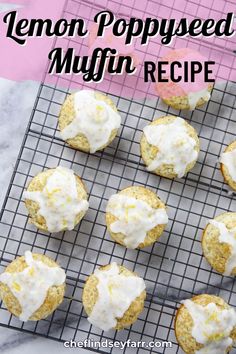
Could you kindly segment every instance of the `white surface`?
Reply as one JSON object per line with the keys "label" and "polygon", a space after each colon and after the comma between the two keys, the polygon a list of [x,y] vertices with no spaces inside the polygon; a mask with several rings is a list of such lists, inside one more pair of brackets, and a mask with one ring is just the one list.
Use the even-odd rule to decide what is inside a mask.
{"label": "white surface", "polygon": [[[0,168],[1,172],[0,177],[0,204],[2,205],[19,151],[36,96],[39,84],[34,82],[28,82],[16,83],[4,79],[0,79],[0,125],[1,129],[0,150]],[[64,348],[63,343],[58,343],[48,339],[0,327],[0,353],[16,354],[24,352],[24,354],[31,353],[37,354],[42,352],[49,353],[67,353],[75,349],[68,349]],[[76,351],[82,353],[88,353],[90,352],[77,348]]]}
{"label": "white surface", "polygon": [[1,157],[0,166],[1,170],[0,179],[0,203],[2,204],[9,182],[22,141],[25,130],[27,125],[38,88],[38,84],[31,82],[24,82],[16,84],[11,81],[0,79],[0,122],[1,130],[0,151]]}

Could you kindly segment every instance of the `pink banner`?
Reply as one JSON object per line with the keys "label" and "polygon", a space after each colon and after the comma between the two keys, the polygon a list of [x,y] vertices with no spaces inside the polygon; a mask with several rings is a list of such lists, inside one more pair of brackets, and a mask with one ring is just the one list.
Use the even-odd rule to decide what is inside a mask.
{"label": "pink banner", "polygon": [[[199,52],[209,61],[215,61],[214,74],[217,81],[231,80],[236,81],[236,65],[234,49],[236,51],[235,35],[228,37],[222,36],[174,37],[167,46],[162,43],[163,36],[159,35],[151,37],[146,45],[142,45],[142,36],[134,38],[131,45],[125,45],[125,36],[117,38],[113,33],[113,25],[106,29],[103,37],[97,37],[97,26],[94,22],[95,15],[104,10],[109,10],[115,15],[115,19],[125,19],[128,25],[131,17],[145,21],[149,18],[161,20],[166,19],[174,19],[179,23],[184,18],[190,22],[197,18],[205,20],[210,19],[217,21],[226,18],[228,13],[233,13],[235,9],[234,1],[220,0],[155,0],[151,1],[145,0],[93,0],[89,1],[61,0],[7,0],[0,3],[16,4],[16,15],[5,15],[14,9],[0,13],[0,45],[1,49],[0,66],[0,77],[19,81],[26,80],[35,80],[40,81],[44,79],[47,84],[52,85],[56,84],[67,89],[76,89],[85,86],[127,97],[143,97],[156,95],[155,83],[149,82],[144,83],[144,62],[150,61],[156,64],[173,49],[184,48],[189,48]],[[83,56],[90,56],[97,47],[104,48],[109,47],[117,50],[120,55],[130,55],[137,70],[132,74],[112,75],[106,72],[102,81],[98,83],[89,82],[85,83],[81,74],[48,74],[51,63],[47,57],[53,48],[62,48],[65,55],[70,47],[74,49],[73,54],[82,63]],[[60,31],[65,23],[69,23],[74,19],[84,19],[84,27],[79,23],[77,30],[81,32],[88,30],[87,36],[70,36],[56,37],[53,33],[56,29],[56,25],[60,19],[66,19],[60,26]],[[42,35],[41,37],[30,36],[26,35],[34,30],[30,20],[40,19],[53,21],[44,25],[44,32],[53,34],[51,36]],[[7,33],[11,22],[13,31]],[[16,40],[25,41],[24,45],[20,45]],[[21,30],[21,37],[15,34]]]}

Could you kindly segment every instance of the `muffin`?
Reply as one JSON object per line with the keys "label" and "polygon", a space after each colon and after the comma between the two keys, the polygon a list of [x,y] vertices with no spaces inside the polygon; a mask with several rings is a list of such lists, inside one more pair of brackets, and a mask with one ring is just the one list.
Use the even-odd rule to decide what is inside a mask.
{"label": "muffin", "polygon": [[[156,85],[156,90],[158,94],[166,104],[176,109],[187,110],[193,110],[197,107],[199,107],[208,102],[210,98],[213,85],[205,82],[204,71],[196,75],[194,82],[188,82],[184,80],[184,68],[181,68],[177,68],[175,65],[175,76],[180,75],[182,78],[180,82],[174,82],[170,80],[170,73],[167,69],[166,78],[169,79],[168,82],[158,82],[158,78]],[[182,48],[170,51],[164,58],[160,59],[170,64],[175,61],[177,61],[181,63],[183,67],[184,67],[184,62],[189,62],[196,61],[204,63],[207,59],[198,52],[189,48]],[[192,72],[190,72],[191,68],[189,65],[188,74],[189,79]]]}
{"label": "muffin", "polygon": [[123,56],[128,56],[132,58],[134,67],[137,67],[140,62],[140,60],[137,53],[136,54],[135,48],[133,44],[127,45],[125,43],[125,37],[118,37],[114,35],[111,27],[106,28],[102,37],[101,36],[97,37],[98,29],[98,25],[94,23],[93,23],[89,31],[89,43],[88,41],[89,53],[88,51],[89,56],[92,56],[94,51],[98,48],[104,49],[109,48],[116,49],[117,53],[116,57]]}
{"label": "muffin", "polygon": [[229,353],[236,338],[236,315],[235,310],[231,307],[221,298],[213,295],[202,294],[194,297],[190,300],[183,301],[181,306],[177,312],[175,320],[175,332],[178,343],[186,354],[191,354],[198,353],[218,354]]}
{"label": "muffin", "polygon": [[94,274],[90,275],[87,280],[83,289],[82,300],[84,308],[88,316],[88,321],[95,326],[105,331],[112,329],[120,330],[133,324],[143,309],[146,296],[144,280],[131,271],[122,266],[112,263],[112,264],[100,267],[101,268],[95,270]]}
{"label": "muffin", "polygon": [[4,304],[11,313],[16,316],[22,321],[36,321],[48,317],[61,303],[64,297],[66,276],[64,270],[59,267],[56,262],[44,255],[40,254],[33,254],[29,251],[26,251],[24,256],[17,258],[9,264],[5,270],[0,276],[0,295]]}
{"label": "muffin", "polygon": [[106,210],[106,222],[108,230],[114,240],[125,247],[134,249],[146,247],[154,243],[161,235],[168,221],[165,204],[159,199],[157,195],[150,190],[146,188],[138,186],[131,186],[114,195],[112,195],[108,202]]}
{"label": "muffin", "polygon": [[235,192],[236,190],[236,140],[229,145],[221,156],[220,160],[221,164],[221,171],[225,181]]}
{"label": "muffin", "polygon": [[59,126],[61,133],[61,137],[71,146],[76,149],[86,152],[94,153],[105,148],[107,146],[114,140],[121,123],[121,117],[118,113],[115,105],[109,97],[97,91],[87,90],[81,90],[67,97],[66,100],[61,109],[59,117]]}
{"label": "muffin", "polygon": [[203,233],[202,242],[203,253],[207,260],[214,269],[218,272],[228,276],[231,275],[236,275],[236,213],[232,212],[228,212],[222,214],[218,216],[214,219],[210,220]]}
{"label": "muffin", "polygon": [[193,168],[197,160],[200,148],[198,136],[194,128],[183,119],[179,117],[171,116],[167,116],[156,119],[144,128],[143,134],[141,140],[141,154],[148,171],[152,171],[158,175],[168,178],[173,179],[177,177],[180,178]]}
{"label": "muffin", "polygon": [[85,214],[89,206],[87,193],[84,185],[80,177],[74,174],[72,170],[59,166],[57,168],[44,171],[35,176],[30,183],[26,191],[24,191],[23,196],[25,200],[25,204],[30,216],[30,222],[34,224],[37,228],[54,233],[65,230],[71,230],[78,224]]}

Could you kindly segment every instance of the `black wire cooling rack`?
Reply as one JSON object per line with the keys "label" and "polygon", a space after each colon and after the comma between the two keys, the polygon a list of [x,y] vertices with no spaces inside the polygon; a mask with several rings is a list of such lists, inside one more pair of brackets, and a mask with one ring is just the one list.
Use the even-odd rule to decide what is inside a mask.
{"label": "black wire cooling rack", "polygon": [[[147,172],[140,157],[139,144],[143,127],[155,118],[168,114],[180,114],[169,108],[155,97],[143,99],[128,99],[119,95],[111,95],[122,116],[122,127],[119,134],[111,145],[102,152],[91,155],[73,150],[61,140],[57,127],[58,116],[60,108],[71,88],[74,79],[72,75],[63,81],[63,85],[58,77],[54,85],[48,85],[45,81],[41,84],[30,121],[27,129],[2,210],[0,227],[1,271],[17,256],[24,254],[25,250],[46,254],[56,260],[67,271],[67,287],[65,300],[58,310],[50,317],[36,323],[31,322],[23,323],[13,316],[1,304],[0,313],[0,325],[35,334],[60,341],[89,339],[97,341],[110,340],[124,341],[129,338],[134,341],[172,341],[172,348],[125,348],[124,353],[181,353],[174,335],[174,316],[181,300],[190,297],[194,294],[207,293],[220,295],[231,305],[236,306],[236,288],[234,279],[221,276],[212,270],[203,257],[200,242],[202,232],[208,220],[222,212],[236,210],[236,198],[224,183],[218,165],[218,158],[222,150],[235,138],[236,126],[236,84],[231,82],[216,84],[210,101],[205,107],[197,109],[193,112],[181,112],[180,115],[188,120],[198,131],[201,143],[201,150],[198,162],[185,179],[169,180]],[[113,261],[122,264],[135,271],[145,279],[148,294],[143,313],[132,327],[119,332],[111,331],[104,333],[89,324],[82,306],[81,297],[84,282],[97,266],[107,264]],[[74,231],[50,235],[34,228],[28,222],[28,217],[22,198],[22,193],[33,176],[45,169],[60,165],[71,168],[83,178],[89,192],[90,210]],[[167,203],[170,220],[164,234],[157,243],[151,247],[141,250],[128,250],[113,242],[107,233],[104,220],[106,203],[111,195],[130,185],[143,185],[153,190]],[[90,20],[94,10],[107,7],[107,0],[94,3],[68,0],[65,5],[64,14],[71,13],[79,17],[82,6],[86,8]],[[112,82],[123,86],[129,84],[120,77],[118,83],[115,77],[107,79],[107,94],[112,92]],[[102,352],[116,353],[120,349],[102,348]],[[122,3],[111,2],[119,10]],[[69,47],[71,41],[64,39]],[[81,47],[86,45],[82,39]]]}

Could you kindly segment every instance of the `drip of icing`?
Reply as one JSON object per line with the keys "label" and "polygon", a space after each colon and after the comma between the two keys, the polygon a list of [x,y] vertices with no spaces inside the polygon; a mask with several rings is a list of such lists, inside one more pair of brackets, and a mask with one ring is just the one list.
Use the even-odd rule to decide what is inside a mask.
{"label": "drip of icing", "polygon": [[121,123],[121,119],[120,115],[116,112],[104,101],[96,99],[94,91],[87,90],[83,90],[77,92],[74,97],[74,101],[75,117],[72,122],[68,125],[62,130],[61,135],[64,140],[75,138],[79,134],[85,135],[89,143],[90,147],[90,152],[93,153],[99,150],[103,146],[107,144],[111,135],[112,131],[119,128]]}
{"label": "drip of icing", "polygon": [[168,217],[165,209],[157,209],[153,208],[147,203],[141,200],[123,195],[119,194],[114,194],[110,199],[107,206],[107,212],[108,212],[115,216],[118,220],[112,223],[110,227],[112,232],[117,233],[121,233],[125,235],[124,242],[127,247],[135,249],[139,244],[143,242],[145,238],[148,231],[159,225],[167,224],[168,220]]}
{"label": "drip of icing", "polygon": [[197,92],[192,92],[188,93],[188,101],[190,108],[190,110],[194,110],[195,109],[198,102],[202,97],[205,101],[209,101],[210,97],[211,96],[209,90],[208,92],[208,88],[206,88],[202,90]]}
{"label": "drip of icing", "polygon": [[168,124],[162,124],[154,126],[152,125],[146,126],[144,129],[144,133],[147,140],[149,144],[156,146],[158,148],[158,152],[156,156],[152,161],[148,167],[147,166],[148,171],[152,171],[164,164],[168,164],[173,165],[175,172],[179,178],[184,177],[187,165],[197,159],[198,153],[195,149],[196,145],[196,141],[191,137],[189,135],[183,119],[178,116],[174,121]]}
{"label": "drip of icing", "polygon": [[19,317],[20,321],[27,321],[40,307],[44,302],[47,296],[47,293],[50,287],[55,286],[59,286],[65,283],[66,276],[64,270],[57,266],[55,267],[50,267],[43,263],[42,261],[34,260],[31,252],[26,250],[25,255],[25,260],[27,267],[22,271],[13,273],[5,272],[0,275],[0,281],[8,286],[11,291],[18,301],[21,307],[22,311]]}
{"label": "drip of icing", "polygon": [[39,214],[44,217],[49,231],[52,232],[58,232],[66,229],[71,230],[75,227],[76,217],[80,212],[87,211],[89,205],[88,201],[79,197],[76,184],[76,178],[73,171],[64,167],[58,166],[55,170],[52,175],[48,177],[46,184],[42,191],[26,191],[22,194],[24,198],[37,202],[39,205]]}
{"label": "drip of icing", "polygon": [[220,162],[226,166],[230,175],[231,179],[236,182],[236,149],[234,149],[234,150],[222,153],[220,160]]}
{"label": "drip of icing", "polygon": [[136,276],[125,276],[119,274],[119,266],[113,262],[108,270],[101,270],[97,269],[94,274],[98,280],[97,288],[98,292],[98,299],[94,306],[91,314],[88,318],[90,323],[105,331],[107,331],[115,327],[117,323],[117,318],[121,318],[128,309],[131,304],[145,289],[145,285],[144,280]]}
{"label": "drip of icing", "polygon": [[231,254],[225,265],[225,273],[223,273],[227,276],[231,275],[231,274],[233,270],[236,266],[236,228],[228,229],[224,223],[222,222],[217,221],[213,219],[209,221],[209,223],[216,227],[219,231],[220,233],[219,238],[219,242],[222,243],[226,243],[232,247],[230,247],[231,251]]}
{"label": "drip of icing", "polygon": [[233,341],[230,337],[232,331],[236,324],[236,314],[234,309],[230,307],[227,309],[222,310],[214,303],[210,303],[206,306],[202,306],[193,302],[192,300],[186,300],[182,302],[189,312],[192,318],[194,325],[193,324],[192,335],[194,339],[195,337],[196,342],[205,346],[195,353],[199,354],[221,354],[226,353],[226,349],[231,345],[232,345]]}

